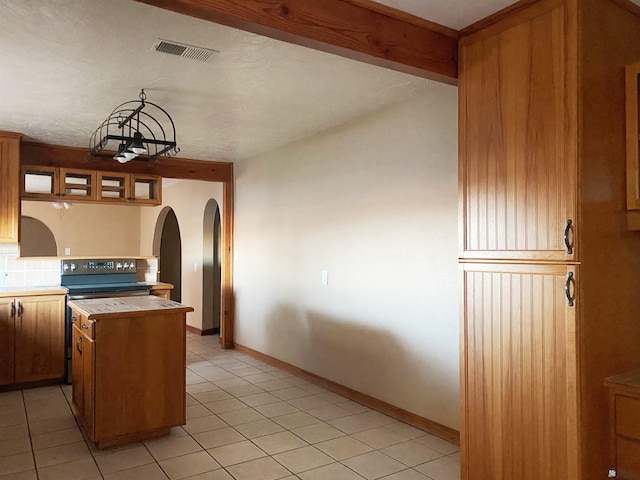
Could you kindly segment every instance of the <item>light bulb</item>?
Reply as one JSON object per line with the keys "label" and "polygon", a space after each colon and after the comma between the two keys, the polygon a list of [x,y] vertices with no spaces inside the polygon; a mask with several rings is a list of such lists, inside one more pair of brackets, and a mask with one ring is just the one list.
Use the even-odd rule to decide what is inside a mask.
{"label": "light bulb", "polygon": [[114,157],[119,163],[124,164],[128,162],[128,160],[124,155],[120,154],[115,157]]}
{"label": "light bulb", "polygon": [[137,154],[129,151],[125,151],[121,153],[128,160],[126,161],[131,160],[137,157]]}

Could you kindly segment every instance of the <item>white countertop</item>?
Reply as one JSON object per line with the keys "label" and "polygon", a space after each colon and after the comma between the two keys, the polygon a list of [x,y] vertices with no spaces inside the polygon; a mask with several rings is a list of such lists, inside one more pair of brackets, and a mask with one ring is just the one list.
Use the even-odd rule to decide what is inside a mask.
{"label": "white countertop", "polygon": [[67,295],[67,287],[57,286],[4,286],[0,287],[0,297],[7,297],[19,295],[51,295],[58,294]]}
{"label": "white countertop", "polygon": [[158,297],[153,295],[147,296],[117,297],[77,300],[69,301],[69,306],[77,308],[87,315],[90,319],[99,316],[121,315],[125,314],[168,311],[175,312],[192,312],[193,308],[180,303]]}

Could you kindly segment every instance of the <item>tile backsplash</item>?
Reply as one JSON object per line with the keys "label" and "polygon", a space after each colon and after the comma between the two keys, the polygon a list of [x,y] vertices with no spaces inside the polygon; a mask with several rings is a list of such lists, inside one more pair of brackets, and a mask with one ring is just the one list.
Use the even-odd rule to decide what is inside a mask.
{"label": "tile backsplash", "polygon": [[[14,287],[31,286],[60,286],[60,259],[54,256],[50,259],[42,258],[20,258],[17,245],[11,244],[0,244],[0,286]],[[151,282],[158,280],[158,258],[143,258],[136,260],[137,272],[137,280]]]}
{"label": "tile backsplash", "polygon": [[0,286],[18,287],[19,286],[55,286],[60,285],[60,260],[56,258],[54,259],[20,259],[17,252],[8,251],[3,247],[0,251]]}
{"label": "tile backsplash", "polygon": [[137,281],[142,282],[151,282],[158,281],[158,258],[146,258],[142,259],[137,259],[136,261]]}

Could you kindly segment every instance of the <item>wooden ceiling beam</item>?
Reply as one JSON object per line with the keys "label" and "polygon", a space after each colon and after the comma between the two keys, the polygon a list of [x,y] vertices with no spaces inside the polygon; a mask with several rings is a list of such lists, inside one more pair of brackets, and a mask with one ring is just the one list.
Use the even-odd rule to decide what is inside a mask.
{"label": "wooden ceiling beam", "polygon": [[21,142],[21,164],[91,170],[115,171],[129,173],[158,175],[167,178],[172,178],[211,181],[218,182],[233,182],[233,163],[223,162],[196,160],[173,157],[162,157],[152,166],[145,162],[131,161],[125,164],[120,164],[110,159],[93,158],[89,156],[87,148],[69,147],[29,142]]}
{"label": "wooden ceiling beam", "polygon": [[136,0],[136,1],[224,25],[379,66],[450,84],[457,84],[458,69],[457,52],[458,31],[386,7],[369,0]]}

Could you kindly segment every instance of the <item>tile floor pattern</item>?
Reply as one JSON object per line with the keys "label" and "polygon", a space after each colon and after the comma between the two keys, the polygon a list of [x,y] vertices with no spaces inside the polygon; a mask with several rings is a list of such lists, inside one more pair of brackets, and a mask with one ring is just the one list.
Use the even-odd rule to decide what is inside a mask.
{"label": "tile floor pattern", "polygon": [[169,437],[103,451],[99,451],[83,437],[69,407],[70,386],[59,386],[0,393],[0,480],[167,480],[264,480],[287,479],[316,480],[460,480],[458,447],[281,370],[233,350],[222,350],[218,345],[218,337],[201,337],[189,334],[187,341],[187,425],[173,429]]}

